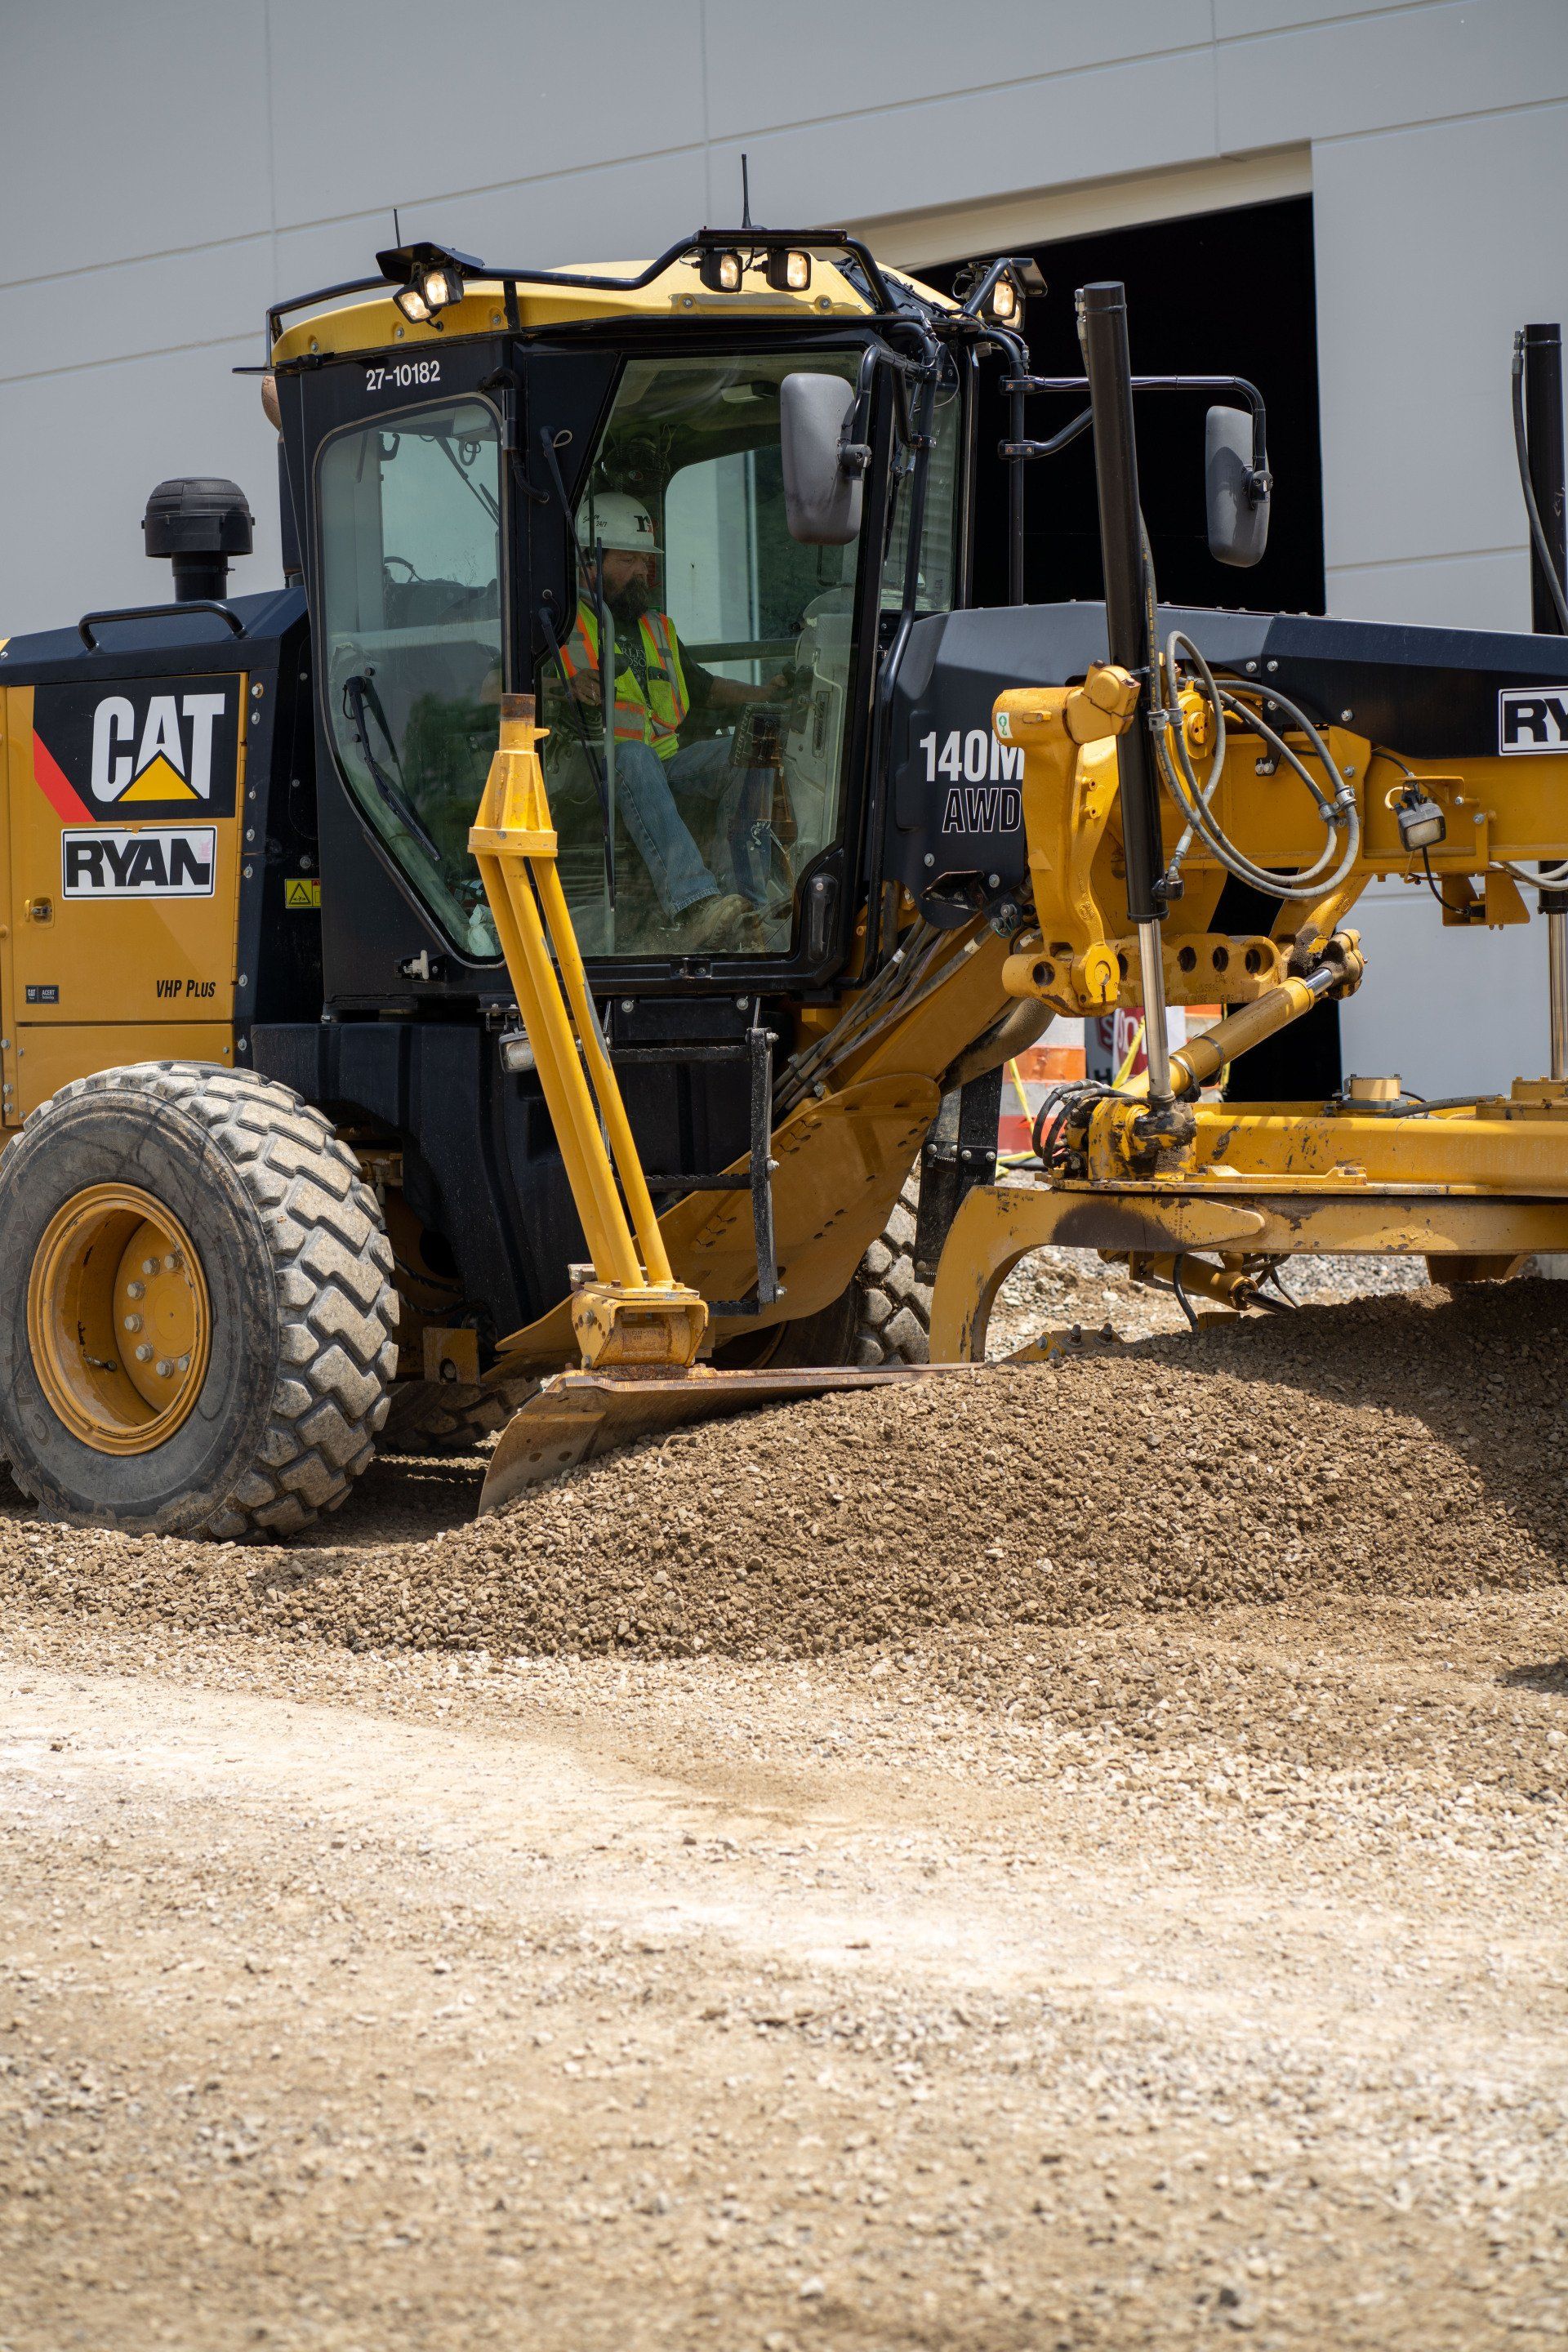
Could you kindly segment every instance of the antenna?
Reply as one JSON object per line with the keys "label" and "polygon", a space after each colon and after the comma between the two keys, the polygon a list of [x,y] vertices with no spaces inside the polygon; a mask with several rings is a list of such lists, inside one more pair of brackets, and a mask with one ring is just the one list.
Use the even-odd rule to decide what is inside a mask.
{"label": "antenna", "polygon": [[749,183],[749,158],[743,151],[741,159],[742,187],[742,216],[741,225],[743,230],[752,230],[752,225],[750,209]]}
{"label": "antenna", "polygon": [[398,207],[394,206],[395,246],[400,247],[402,243],[398,212]]}

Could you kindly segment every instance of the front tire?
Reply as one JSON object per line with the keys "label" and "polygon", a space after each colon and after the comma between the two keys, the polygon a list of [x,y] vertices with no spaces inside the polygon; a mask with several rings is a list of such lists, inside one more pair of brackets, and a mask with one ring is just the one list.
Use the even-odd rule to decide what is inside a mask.
{"label": "front tire", "polygon": [[286,1087],[249,1073],[169,1061],[124,1066],[71,1083],[33,1114],[0,1164],[0,1441],[18,1483],[49,1517],[123,1529],[237,1539],[292,1533],[341,1503],[372,1457],[395,1367],[397,1305],[392,1253],[374,1197],[327,1121]]}

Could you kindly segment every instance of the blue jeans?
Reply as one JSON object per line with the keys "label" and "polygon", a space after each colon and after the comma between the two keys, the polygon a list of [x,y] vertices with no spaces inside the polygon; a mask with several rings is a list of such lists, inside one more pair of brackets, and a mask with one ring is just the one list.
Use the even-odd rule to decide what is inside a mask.
{"label": "blue jeans", "polygon": [[720,887],[705,866],[674,797],[678,788],[702,800],[717,800],[729,765],[729,743],[716,737],[708,743],[693,743],[666,761],[645,743],[616,743],[616,809],[637,844],[665,915],[684,915],[688,908],[720,895]]}
{"label": "blue jeans", "polygon": [[[696,741],[664,761],[647,744],[618,740],[614,753],[617,810],[646,863],[663,912],[670,918],[722,891],[752,894],[746,809],[763,772],[731,768],[730,738],[723,736]],[[697,802],[720,813],[717,838],[723,871],[718,880],[702,859],[681,812],[681,802]]]}
{"label": "blue jeans", "polygon": [[[771,796],[771,769],[737,769],[729,764],[729,736],[710,736],[663,761],[648,743],[616,743],[616,812],[637,845],[666,920],[729,891],[740,891],[758,902],[766,896],[766,873],[753,879],[752,807],[763,787]],[[699,802],[718,814],[714,832],[722,878],[715,880],[682,814],[682,802]],[[588,770],[575,756],[563,780],[578,796],[589,792]],[[595,768],[605,758],[601,747],[595,745]]]}

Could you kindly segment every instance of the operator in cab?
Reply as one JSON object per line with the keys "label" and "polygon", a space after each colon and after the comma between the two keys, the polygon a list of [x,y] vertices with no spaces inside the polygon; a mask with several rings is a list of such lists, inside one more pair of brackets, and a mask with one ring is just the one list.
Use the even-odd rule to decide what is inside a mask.
{"label": "operator in cab", "polygon": [[[773,792],[773,772],[735,765],[728,732],[681,744],[681,731],[690,715],[742,710],[789,691],[786,676],[759,687],[715,677],[682,650],[673,618],[655,604],[655,563],[661,552],[648,509],[630,493],[605,491],[592,500],[590,546],[602,551],[602,583],[591,551],[583,557],[581,587],[574,627],[562,650],[562,667],[574,697],[602,718],[600,598],[615,633],[615,774],[617,809],[643,858],[666,919],[680,919],[681,944],[696,948],[752,945],[757,910],[767,887],[766,872],[755,872],[747,849]],[[710,842],[706,858],[699,850],[688,814]]]}

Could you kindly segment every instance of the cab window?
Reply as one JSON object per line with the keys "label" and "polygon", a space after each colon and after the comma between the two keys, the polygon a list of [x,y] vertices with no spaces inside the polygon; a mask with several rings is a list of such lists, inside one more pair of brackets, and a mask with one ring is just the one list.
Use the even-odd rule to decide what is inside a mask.
{"label": "cab window", "polygon": [[329,725],[339,764],[362,810],[456,949],[468,960],[494,960],[500,950],[467,839],[497,740],[501,675],[500,475],[496,416],[479,401],[464,401],[412,412],[337,435],[325,447],[320,467],[322,679]]}
{"label": "cab window", "polygon": [[568,637],[546,663],[540,682],[546,772],[568,898],[585,953],[656,956],[784,954],[793,946],[801,877],[839,834],[858,549],[802,547],[787,531],[779,445],[780,383],[793,370],[817,369],[854,380],[857,353],[771,353],[646,360],[627,364],[576,513],[578,600]]}
{"label": "cab window", "polygon": [[[956,602],[958,551],[958,498],[961,482],[963,440],[963,407],[956,376],[938,393],[933,410],[924,516],[914,607],[921,614],[950,611]],[[906,580],[912,457],[906,455],[900,465],[881,584],[882,609],[901,609]]]}

